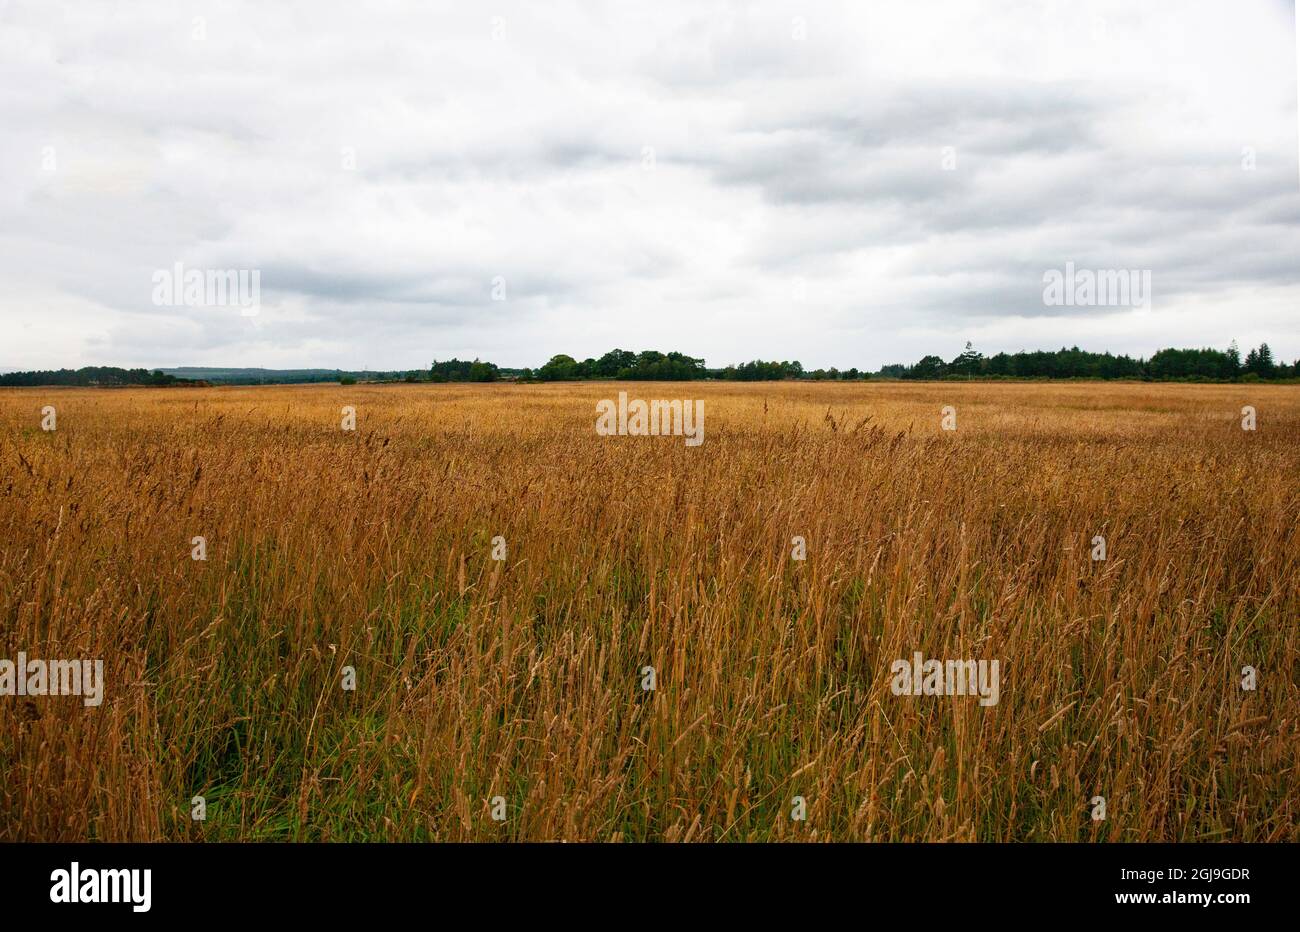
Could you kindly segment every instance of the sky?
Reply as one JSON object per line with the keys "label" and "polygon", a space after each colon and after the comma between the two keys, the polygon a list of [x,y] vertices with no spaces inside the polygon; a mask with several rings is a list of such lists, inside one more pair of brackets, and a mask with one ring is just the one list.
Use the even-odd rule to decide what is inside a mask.
{"label": "sky", "polygon": [[[1295,16],[1292,2],[1026,2],[452,3],[0,2],[0,370],[106,365],[412,369],[455,356],[532,367],[561,352],[580,359],[617,348],[679,350],[718,366],[759,358],[859,369],[959,353],[968,341],[985,354],[1070,346],[1148,356],[1158,348],[1269,344],[1279,360],[1300,358],[1300,179]],[[1150,272],[1150,301],[1069,306],[1044,300],[1045,275],[1073,269]],[[180,262],[183,270],[257,272],[258,313],[215,302],[160,302],[157,285]]]}

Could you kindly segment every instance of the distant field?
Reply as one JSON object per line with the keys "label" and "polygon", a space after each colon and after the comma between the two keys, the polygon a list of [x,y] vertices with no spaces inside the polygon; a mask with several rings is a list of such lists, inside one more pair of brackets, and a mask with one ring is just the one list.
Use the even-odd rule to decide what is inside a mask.
{"label": "distant field", "polygon": [[[87,708],[78,696],[0,696],[0,840],[1222,840],[1300,841],[1300,533],[1300,387],[1257,385],[899,383],[575,383],[554,385],[418,385],[109,390],[0,389],[0,657],[103,658],[103,705]],[[596,435],[596,403],[622,392],[648,399],[704,399],[706,439]],[[996,705],[968,696],[894,694],[890,664],[914,657],[999,660],[1002,680]],[[355,407],[356,431],[341,430],[342,406]],[[955,408],[956,431],[941,430],[942,406]],[[1244,405],[1256,408],[1257,430],[1241,429]],[[41,431],[44,405],[56,409],[57,429]],[[206,561],[191,559],[196,536],[205,537]],[[792,559],[793,537],[805,539],[806,560]],[[205,801],[206,820],[191,819],[194,796]]]}

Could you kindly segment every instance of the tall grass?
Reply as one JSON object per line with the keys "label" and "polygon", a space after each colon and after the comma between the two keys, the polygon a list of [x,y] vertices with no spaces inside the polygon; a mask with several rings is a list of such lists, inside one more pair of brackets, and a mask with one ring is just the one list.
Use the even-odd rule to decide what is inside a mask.
{"label": "tall grass", "polygon": [[[0,698],[0,840],[109,840],[1298,840],[1300,725],[1300,545],[1295,524],[1300,458],[1300,390],[1276,385],[656,384],[333,386],[110,391],[25,389],[0,392],[0,657],[104,658],[105,703],[86,709],[77,697]],[[643,398],[704,398],[706,442],[688,449],[680,438],[597,437],[594,403],[623,389]],[[893,695],[888,665],[912,656],[1001,660],[1001,702],[985,709],[971,698]],[[43,404],[57,406],[58,431],[39,430]],[[943,404],[957,407],[958,431],[938,429]],[[1258,431],[1240,430],[1241,405],[1258,408]],[[358,430],[340,431],[341,406],[356,405]],[[1109,559],[1090,560],[1090,539],[1105,535]],[[208,561],[190,560],[193,536],[207,538]],[[1106,821],[1091,820],[1089,799],[1106,797]],[[794,535],[807,538],[807,561],[790,559]],[[491,820],[491,797],[506,798],[507,821]],[[206,797],[207,821],[190,819],[193,796]],[[807,800],[807,821],[790,819],[792,797]],[[1258,669],[1257,690],[1241,689],[1242,667]],[[490,559],[496,535],[508,542],[505,562]],[[345,665],[356,668],[356,691],[340,688]],[[656,668],[657,690],[640,687],[645,665]]]}

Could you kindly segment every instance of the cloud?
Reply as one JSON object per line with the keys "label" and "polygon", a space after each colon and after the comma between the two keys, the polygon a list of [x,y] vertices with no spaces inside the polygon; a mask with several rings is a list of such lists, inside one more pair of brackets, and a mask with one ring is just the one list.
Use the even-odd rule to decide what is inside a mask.
{"label": "cloud", "polygon": [[[1300,357],[1300,202],[1292,12],[1286,3],[1188,4],[940,2],[930,4],[712,3],[498,5],[493,12],[452,4],[162,4],[119,11],[51,2],[10,2],[0,20],[0,303],[0,369],[92,364],[420,367],[453,355],[533,366],[555,353],[594,356],[613,346],[678,348],[718,365],[756,357],[800,358],[806,365],[869,368],[934,352],[951,357],[970,339],[984,352],[1066,344],[1146,354],[1161,346],[1269,342],[1283,359]],[[229,308],[154,307],[151,274],[178,261],[192,268],[261,270],[263,313],[249,319]],[[1155,293],[1151,310],[1044,306],[1042,276],[1071,262],[1080,268],[1150,269]]]}

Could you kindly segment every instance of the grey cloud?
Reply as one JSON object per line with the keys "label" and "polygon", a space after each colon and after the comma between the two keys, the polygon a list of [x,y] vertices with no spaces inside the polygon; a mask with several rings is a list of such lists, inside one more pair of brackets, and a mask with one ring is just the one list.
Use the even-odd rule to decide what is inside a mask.
{"label": "grey cloud", "polygon": [[[1246,331],[1266,333],[1281,356],[1300,355],[1300,328],[1279,310],[1300,301],[1300,187],[1297,183],[1294,66],[1289,10],[1254,6],[1236,13],[1228,46],[1221,11],[1209,2],[1182,6],[1177,51],[1163,40],[1167,15],[1109,0],[1093,4],[1113,29],[1099,40],[1072,7],[1029,10],[1015,1],[979,9],[938,0],[931,6],[777,2],[536,7],[507,1],[495,9],[296,3],[273,7],[241,3],[195,11],[158,5],[114,13],[69,3],[10,3],[0,37],[0,276],[0,319],[13,337],[2,364],[29,367],[82,364],[424,365],[435,355],[481,355],[507,365],[533,364],[558,351],[584,357],[660,333],[663,346],[733,360],[803,352],[805,365],[874,366],[916,349],[935,331],[1001,335],[1042,317],[1064,341],[1085,343],[1099,319],[1118,350],[1155,341],[1223,344]],[[266,307],[259,320],[149,304],[149,274],[178,260],[191,267],[260,268]],[[1162,328],[1113,309],[1044,308],[1041,274],[1070,260],[1080,267],[1151,268]],[[510,300],[491,301],[491,281],[504,276]],[[804,280],[810,298],[792,308],[792,280]],[[190,38],[192,16],[206,16],[207,39]],[[1241,170],[1242,147],[1256,149],[1256,170]],[[44,148],[57,150],[58,170],[42,171]],[[941,168],[944,146],[955,149],[956,171]],[[60,321],[58,339],[39,334],[46,321]],[[343,147],[356,152],[355,171],[340,164]],[[506,31],[494,41],[490,17],[500,15]],[[642,165],[642,146],[655,148],[655,165]],[[794,38],[795,17],[803,17],[807,39]]]}

